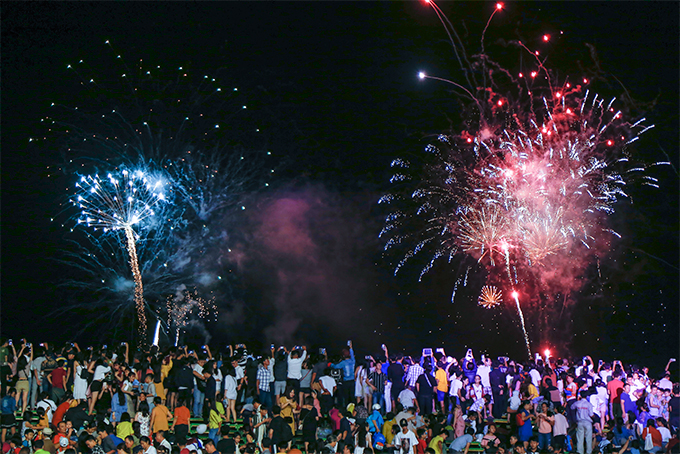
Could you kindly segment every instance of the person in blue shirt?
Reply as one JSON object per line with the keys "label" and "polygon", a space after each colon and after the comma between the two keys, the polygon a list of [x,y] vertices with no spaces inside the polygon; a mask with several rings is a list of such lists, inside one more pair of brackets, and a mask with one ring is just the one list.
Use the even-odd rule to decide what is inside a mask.
{"label": "person in blue shirt", "polygon": [[373,411],[371,415],[365,420],[368,425],[370,433],[381,433],[384,422],[382,415],[380,413],[381,408],[380,404],[373,404]]}
{"label": "person in blue shirt", "polygon": [[339,398],[342,408],[344,408],[353,401],[355,386],[355,358],[352,346],[352,342],[348,340],[348,349],[343,349],[343,360],[336,364],[332,364],[331,367],[335,369],[341,369],[343,376],[342,388],[339,393]]}
{"label": "person in blue shirt", "polygon": [[17,409],[17,404],[16,399],[17,391],[14,387],[8,389],[8,393],[4,396],[0,402],[1,424],[1,439],[2,443],[6,443],[6,434],[8,427],[10,430],[10,437],[14,436],[16,432],[16,420],[14,414]]}

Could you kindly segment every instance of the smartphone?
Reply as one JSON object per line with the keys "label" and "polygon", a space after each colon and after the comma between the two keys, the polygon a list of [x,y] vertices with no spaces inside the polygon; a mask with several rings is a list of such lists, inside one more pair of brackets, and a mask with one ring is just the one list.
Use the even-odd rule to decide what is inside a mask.
{"label": "smartphone", "polygon": [[422,351],[422,356],[431,356],[432,354],[432,349],[430,348],[424,348]]}
{"label": "smartphone", "polygon": [[348,346],[352,345],[351,344],[351,340],[348,340],[347,343]]}
{"label": "smartphone", "polygon": [[437,352],[444,354],[445,353],[444,348],[437,348],[436,351]]}
{"label": "smartphone", "polygon": [[325,348],[319,348],[319,354],[323,354],[321,355],[325,354],[326,350]]}
{"label": "smartphone", "polygon": [[382,344],[381,345],[382,350],[385,350],[386,348],[385,344],[384,343]]}
{"label": "smartphone", "polygon": [[275,344],[272,343],[270,347],[271,350],[275,349]]}
{"label": "smartphone", "polygon": [[12,339],[9,339],[8,342],[9,345],[12,345],[13,343]]}

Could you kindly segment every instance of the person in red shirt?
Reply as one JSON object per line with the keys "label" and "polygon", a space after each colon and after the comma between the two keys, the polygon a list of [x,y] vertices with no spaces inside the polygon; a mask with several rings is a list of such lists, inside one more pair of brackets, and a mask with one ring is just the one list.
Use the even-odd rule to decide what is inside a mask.
{"label": "person in red shirt", "polygon": [[56,410],[53,415],[52,421],[52,425],[57,426],[63,419],[66,412],[70,409],[73,399],[71,392],[65,394],[63,403],[59,404]]}
{"label": "person in red shirt", "polygon": [[649,453],[656,453],[662,451],[662,436],[660,432],[656,428],[656,421],[652,418],[647,421],[647,427],[642,431],[641,438],[642,443],[645,443],[648,434],[651,434],[653,444],[653,448],[646,451]]}
{"label": "person in red shirt", "polygon": [[175,408],[174,413],[174,420],[171,429],[174,432],[177,439],[186,439],[188,433],[190,421],[191,416],[190,411],[186,405],[186,401],[182,400],[179,406]]}
{"label": "person in red shirt", "polygon": [[607,388],[609,396],[610,414],[615,418],[622,416],[621,401],[621,395],[623,392],[623,388],[624,384],[620,379],[620,372],[616,370],[613,374],[613,379],[607,384]]}
{"label": "person in red shirt", "polygon": [[65,367],[66,363],[65,359],[61,358],[57,364],[57,368],[53,370],[47,378],[52,387],[52,392],[51,396],[53,401],[56,403],[60,402],[65,393],[67,383],[70,371]]}

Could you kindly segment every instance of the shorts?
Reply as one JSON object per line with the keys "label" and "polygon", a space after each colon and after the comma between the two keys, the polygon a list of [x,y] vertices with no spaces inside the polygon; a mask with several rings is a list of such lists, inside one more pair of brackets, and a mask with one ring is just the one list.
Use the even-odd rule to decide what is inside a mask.
{"label": "shorts", "polygon": [[99,392],[102,390],[102,381],[100,380],[96,380],[92,382],[90,386],[90,393]]}
{"label": "shorts", "polygon": [[0,418],[0,427],[4,429],[8,429],[13,427],[16,426],[16,419],[14,415],[15,414],[2,414]]}
{"label": "shorts", "polygon": [[20,394],[23,390],[28,396],[30,386],[28,380],[26,379],[21,380],[21,379],[17,381],[16,385],[17,395]]}
{"label": "shorts", "polygon": [[443,391],[437,390],[437,398],[438,402],[444,402],[447,394],[449,393]]}
{"label": "shorts", "polygon": [[310,394],[311,392],[311,388],[307,387],[301,387],[300,390],[301,393],[306,394]]}
{"label": "shorts", "polygon": [[274,394],[278,396],[282,395],[285,391],[287,383],[286,381],[275,381],[274,384]]}

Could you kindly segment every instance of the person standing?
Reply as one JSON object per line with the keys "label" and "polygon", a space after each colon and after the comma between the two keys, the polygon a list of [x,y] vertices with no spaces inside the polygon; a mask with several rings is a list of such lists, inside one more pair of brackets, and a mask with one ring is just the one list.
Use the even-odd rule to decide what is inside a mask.
{"label": "person standing", "polygon": [[379,405],[381,409],[385,407],[385,384],[387,377],[382,371],[382,362],[378,359],[375,365],[375,369],[369,373],[367,383],[373,394],[373,403]]}
{"label": "person standing", "polygon": [[492,361],[492,369],[489,373],[489,380],[494,404],[492,413],[495,419],[500,419],[507,408],[506,375],[500,368],[500,363],[497,361]]}
{"label": "person standing", "polygon": [[335,369],[342,369],[342,386],[341,391],[338,397],[343,408],[354,400],[355,382],[355,358],[352,346],[352,341],[347,341],[348,348],[343,349],[343,360],[336,364],[332,364],[331,367]]}
{"label": "person standing", "polygon": [[[594,413],[592,405],[588,400],[586,395],[583,393],[578,393],[578,400],[571,406],[574,412],[574,416],[577,427],[576,436],[577,452],[580,454],[590,454],[592,451],[592,432],[593,428],[592,417]],[[585,451],[584,448],[584,442],[585,444]]]}

